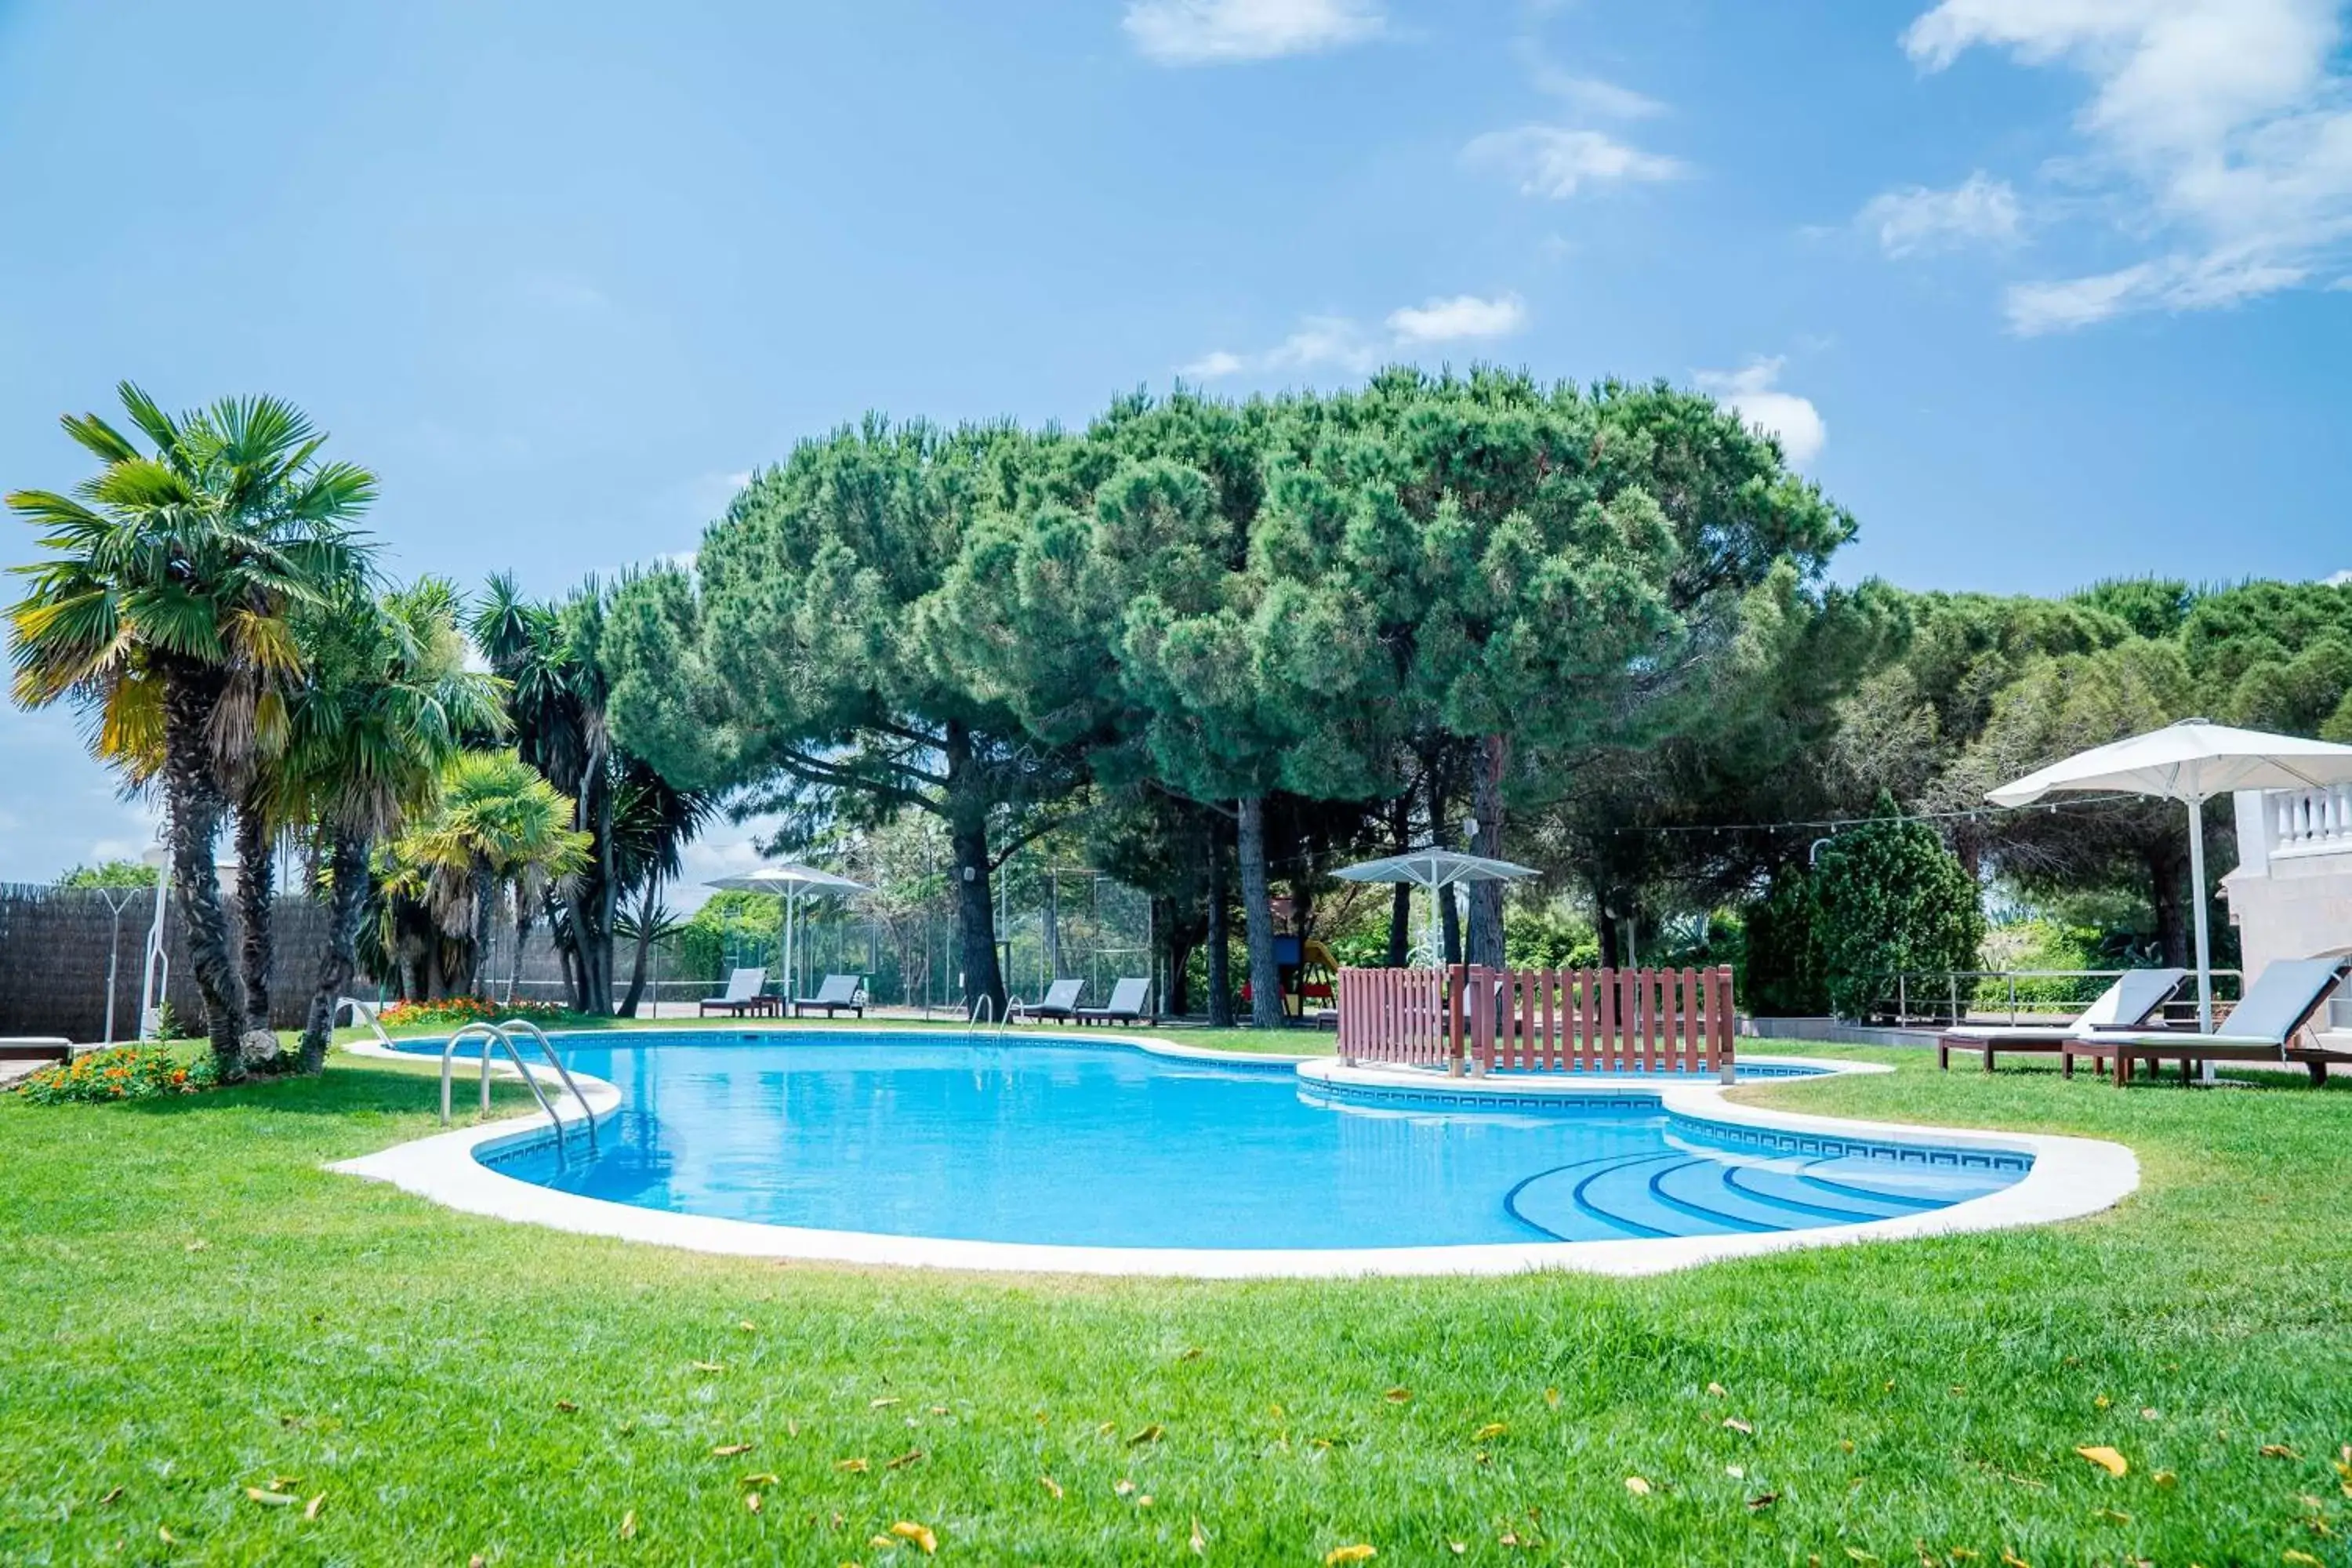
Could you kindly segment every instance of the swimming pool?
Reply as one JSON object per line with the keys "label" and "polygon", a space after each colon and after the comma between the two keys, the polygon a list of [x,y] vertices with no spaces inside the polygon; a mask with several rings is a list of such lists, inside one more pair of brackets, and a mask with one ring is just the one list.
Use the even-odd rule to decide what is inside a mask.
{"label": "swimming pool", "polygon": [[567,1064],[619,1091],[595,1151],[541,1130],[478,1142],[473,1157],[502,1175],[573,1196],[659,1211],[820,1231],[1066,1247],[1247,1250],[1411,1248],[1761,1235],[1903,1219],[2002,1190],[2028,1173],[2030,1152],[1816,1135],[1802,1139],[1690,1115],[1639,1085],[1567,1092],[1499,1077],[1471,1083],[1349,1083],[1303,1076],[1291,1061],[1190,1058],[1114,1045],[888,1032],[782,1030],[558,1037]]}

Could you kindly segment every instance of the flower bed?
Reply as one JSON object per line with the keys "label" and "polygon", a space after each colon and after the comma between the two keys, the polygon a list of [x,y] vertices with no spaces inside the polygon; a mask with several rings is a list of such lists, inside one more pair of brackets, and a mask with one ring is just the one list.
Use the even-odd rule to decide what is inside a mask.
{"label": "flower bed", "polygon": [[395,1003],[383,1009],[378,1017],[386,1029],[427,1026],[454,1026],[480,1022],[495,1023],[519,1017],[548,1026],[572,1025],[595,1021],[557,1004],[520,1001],[503,1003],[482,997],[453,997],[435,1001]]}
{"label": "flower bed", "polygon": [[97,1103],[151,1099],[197,1092],[216,1083],[216,1069],[208,1057],[188,1064],[179,1059],[165,1046],[142,1043],[93,1052],[36,1070],[21,1081],[16,1091],[35,1104]]}

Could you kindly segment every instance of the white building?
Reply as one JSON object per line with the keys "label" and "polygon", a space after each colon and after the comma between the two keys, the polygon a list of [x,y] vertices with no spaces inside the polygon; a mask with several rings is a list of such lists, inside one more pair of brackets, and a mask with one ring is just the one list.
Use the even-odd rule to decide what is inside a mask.
{"label": "white building", "polygon": [[[2352,784],[2320,789],[2236,792],[2234,799],[2240,864],[2221,879],[2231,921],[2239,928],[2245,975],[2255,976],[2273,959],[2312,956],[2352,946]],[[2331,1003],[2331,1025],[2337,1030],[2352,1029],[2352,998]]]}

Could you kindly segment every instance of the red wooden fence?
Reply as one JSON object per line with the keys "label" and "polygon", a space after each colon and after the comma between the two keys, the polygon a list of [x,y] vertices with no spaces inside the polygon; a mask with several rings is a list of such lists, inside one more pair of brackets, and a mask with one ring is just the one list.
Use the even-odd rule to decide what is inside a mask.
{"label": "red wooden fence", "polygon": [[1734,1064],[1736,1017],[1730,969],[1499,970],[1457,965],[1449,970],[1341,969],[1339,988],[1339,1051],[1343,1059],[1447,1066],[1451,1069],[1709,1073],[1728,1077]]}

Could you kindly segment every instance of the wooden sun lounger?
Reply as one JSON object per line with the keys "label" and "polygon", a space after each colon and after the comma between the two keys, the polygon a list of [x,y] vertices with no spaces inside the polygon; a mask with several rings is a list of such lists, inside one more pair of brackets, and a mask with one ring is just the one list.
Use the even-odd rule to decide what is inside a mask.
{"label": "wooden sun lounger", "polygon": [[2327,958],[2275,961],[2263,972],[2225,1021],[2222,1031],[2209,1035],[2189,1031],[2119,1034],[2101,1037],[2076,1047],[2082,1053],[2112,1060],[2115,1083],[2127,1086],[2137,1064],[2179,1060],[2183,1083],[2205,1062],[2298,1063],[2305,1066],[2315,1084],[2324,1082],[2332,1062],[2352,1063],[2352,1053],[2295,1041],[2352,971],[2352,959]]}
{"label": "wooden sun lounger", "polygon": [[1997,1053],[2060,1055],[2063,1076],[2072,1078],[2076,1055],[2098,1057],[2104,1053],[2082,1048],[2084,1041],[2102,1030],[2144,1030],[2187,978],[2186,969],[2169,968],[2126,972],[2070,1023],[2041,1026],[1958,1026],[1941,1034],[1937,1044],[1938,1069],[1948,1070],[1953,1052],[1980,1054],[1984,1071],[1994,1071]]}

